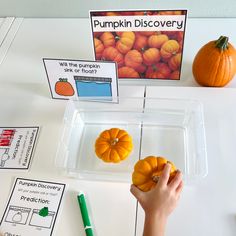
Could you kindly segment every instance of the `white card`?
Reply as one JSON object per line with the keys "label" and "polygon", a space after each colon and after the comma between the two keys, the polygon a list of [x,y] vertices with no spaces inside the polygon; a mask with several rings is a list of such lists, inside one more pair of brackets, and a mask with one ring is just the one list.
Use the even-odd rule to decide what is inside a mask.
{"label": "white card", "polygon": [[0,169],[16,169],[25,170],[29,169],[33,153],[34,148],[36,141],[39,129],[39,127],[0,127]]}
{"label": "white card", "polygon": [[50,88],[52,98],[61,99],[78,99],[102,101],[113,102],[118,102],[118,89],[117,74],[116,63],[112,62],[85,61],[79,60],[53,59],[49,59],[45,58],[43,60]]}
{"label": "white card", "polygon": [[3,235],[40,236],[47,236],[52,235],[59,209],[61,203],[65,188],[65,184],[34,180],[29,179],[17,178],[15,182],[9,199],[2,218],[0,224],[0,230]]}

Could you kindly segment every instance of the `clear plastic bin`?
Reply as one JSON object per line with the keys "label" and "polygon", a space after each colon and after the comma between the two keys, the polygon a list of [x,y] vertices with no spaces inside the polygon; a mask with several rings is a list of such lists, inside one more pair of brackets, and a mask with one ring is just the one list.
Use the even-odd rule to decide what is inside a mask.
{"label": "clear plastic bin", "polygon": [[[63,124],[63,130],[56,158],[56,165],[65,170],[68,175],[89,180],[100,180],[130,182],[134,165],[138,160],[150,155],[161,156],[175,163],[176,167],[183,172],[185,181],[189,183],[198,181],[207,175],[207,162],[205,134],[202,104],[194,100],[170,99],[144,98],[119,98],[119,104],[82,101],[69,101],[67,107],[64,117]],[[117,164],[109,163],[104,162],[96,156],[94,149],[95,140],[103,130],[112,128],[113,127],[124,129],[133,137],[134,149],[127,159]]]}

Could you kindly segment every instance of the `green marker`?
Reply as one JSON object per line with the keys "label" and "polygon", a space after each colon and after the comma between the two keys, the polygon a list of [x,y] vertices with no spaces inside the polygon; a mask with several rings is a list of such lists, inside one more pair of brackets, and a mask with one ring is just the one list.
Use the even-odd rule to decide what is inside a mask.
{"label": "green marker", "polygon": [[84,194],[83,192],[79,192],[79,195],[78,193],[77,199],[79,204],[82,217],[85,230],[86,236],[93,236],[93,232],[89,217],[87,208]]}

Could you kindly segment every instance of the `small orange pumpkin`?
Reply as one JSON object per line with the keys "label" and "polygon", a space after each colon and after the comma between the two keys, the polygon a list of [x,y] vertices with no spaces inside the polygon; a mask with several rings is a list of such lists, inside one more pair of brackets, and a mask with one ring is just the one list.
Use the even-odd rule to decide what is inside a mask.
{"label": "small orange pumpkin", "polygon": [[177,53],[177,54],[171,57],[168,62],[169,68],[174,71],[174,70],[178,70],[180,66],[181,62],[181,57],[182,59],[181,53]]}
{"label": "small orange pumpkin", "polygon": [[133,148],[133,145],[131,136],[124,130],[122,130],[118,128],[111,128],[111,129],[103,131],[96,140],[95,145],[95,152],[98,157],[105,162],[110,162],[117,163],[127,158],[131,152]]}
{"label": "small orange pumpkin", "polygon": [[133,184],[143,191],[146,192],[150,190],[155,187],[161,175],[166,163],[170,163],[171,164],[171,168],[169,182],[175,176],[176,172],[176,168],[173,163],[169,161],[162,157],[150,156],[140,160],[135,164],[134,169],[132,176],[132,180]]}
{"label": "small orange pumpkin", "polygon": [[202,47],[196,55],[194,59],[192,69],[195,80],[201,85],[203,86],[222,87],[229,83],[233,78],[236,72],[236,51],[232,45],[228,41],[228,37],[222,36],[217,40],[208,42],[207,44]]}
{"label": "small orange pumpkin", "polygon": [[126,54],[133,46],[135,39],[135,34],[132,32],[124,32],[120,35],[122,36],[117,36],[116,39],[118,39],[117,44],[116,42],[116,47],[122,54]]}
{"label": "small orange pumpkin", "polygon": [[149,66],[147,70],[145,76],[146,74],[146,78],[158,78],[160,79],[169,78],[171,71],[168,66],[164,63],[159,63],[155,64],[151,66]]}
{"label": "small orange pumpkin", "polygon": [[146,71],[147,67],[146,65],[142,64],[140,64],[135,70],[139,73],[144,73]]}
{"label": "small orange pumpkin", "polygon": [[148,40],[146,36],[136,33],[136,37],[135,42],[133,48],[139,51],[144,51],[146,48],[148,44],[147,45]]}
{"label": "small orange pumpkin", "polygon": [[151,35],[148,39],[148,43],[149,47],[158,48],[158,49],[161,48],[162,45],[169,40],[168,36],[164,34],[161,34],[157,35]]}
{"label": "small orange pumpkin", "polygon": [[135,50],[132,50],[130,51],[126,54],[124,59],[126,67],[127,66],[135,69],[137,68],[141,65],[143,60],[142,55],[139,51]]}
{"label": "small orange pumpkin", "polygon": [[117,62],[118,66],[119,67],[123,66],[124,62],[124,59],[123,54],[121,54],[116,48],[110,47],[106,47],[108,48],[105,48],[102,54],[102,55],[101,59],[106,61],[106,60],[110,61],[114,61]]}
{"label": "small orange pumpkin", "polygon": [[102,44],[101,40],[100,40],[96,38],[94,38],[95,52],[96,55],[95,56],[97,60],[100,60],[102,56],[102,53],[104,49],[104,45]]}
{"label": "small orange pumpkin", "polygon": [[104,32],[100,37],[100,39],[103,43],[104,47],[115,46],[115,39],[114,35],[110,32]]}
{"label": "small orange pumpkin", "polygon": [[139,74],[135,69],[125,66],[118,69],[118,77],[121,78],[140,78]]}
{"label": "small orange pumpkin", "polygon": [[169,78],[173,80],[179,80],[180,78],[180,74],[179,70],[175,70],[177,71],[173,71],[170,76]]}
{"label": "small orange pumpkin", "polygon": [[160,52],[157,48],[150,48],[146,50],[143,54],[143,58],[144,64],[149,65],[155,64],[156,63],[161,59]]}
{"label": "small orange pumpkin", "polygon": [[180,47],[178,42],[177,41],[172,39],[173,40],[169,40],[162,45],[160,52],[161,52],[161,56],[164,58],[169,58],[174,55],[179,51],[179,47]]}

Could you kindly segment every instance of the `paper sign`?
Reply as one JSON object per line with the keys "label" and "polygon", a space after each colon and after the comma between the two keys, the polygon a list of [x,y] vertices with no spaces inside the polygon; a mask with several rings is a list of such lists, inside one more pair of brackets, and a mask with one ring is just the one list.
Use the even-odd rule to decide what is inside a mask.
{"label": "paper sign", "polygon": [[39,129],[39,127],[0,127],[0,169],[19,169],[23,170],[29,168],[32,157],[33,152]]}
{"label": "paper sign", "polygon": [[180,78],[185,30],[187,10],[159,10],[143,11],[139,10],[137,11],[91,11],[90,13],[92,28],[94,51],[94,56],[96,60],[115,61],[118,65],[118,78],[124,78],[147,79],[156,79],[179,80]]}
{"label": "paper sign", "polygon": [[113,62],[106,62],[84,61],[73,60],[53,59],[43,59],[46,71],[51,92],[52,98],[63,99],[79,99],[77,98],[84,99],[103,100],[113,102],[117,102],[118,91],[117,78],[117,73],[116,64]]}
{"label": "paper sign", "polygon": [[17,178],[16,180],[0,224],[0,228],[3,235],[28,236],[47,236],[52,235],[59,208],[61,203],[65,188],[65,184],[48,182],[28,179]]}

